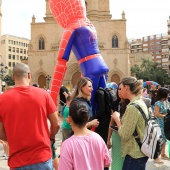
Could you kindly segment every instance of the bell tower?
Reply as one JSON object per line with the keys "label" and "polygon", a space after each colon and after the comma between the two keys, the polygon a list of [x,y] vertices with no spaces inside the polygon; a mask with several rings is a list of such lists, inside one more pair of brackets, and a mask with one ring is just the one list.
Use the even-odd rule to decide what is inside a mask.
{"label": "bell tower", "polygon": [[45,0],[46,2],[46,11],[45,15],[46,15],[44,18],[44,19],[46,22],[50,22],[50,21],[54,22],[55,20],[50,10],[49,4],[49,0]]}
{"label": "bell tower", "polygon": [[111,17],[109,6],[109,0],[87,0],[85,1],[86,3],[87,13],[87,17],[91,20],[101,20],[105,21],[106,20],[110,20],[112,16]]}

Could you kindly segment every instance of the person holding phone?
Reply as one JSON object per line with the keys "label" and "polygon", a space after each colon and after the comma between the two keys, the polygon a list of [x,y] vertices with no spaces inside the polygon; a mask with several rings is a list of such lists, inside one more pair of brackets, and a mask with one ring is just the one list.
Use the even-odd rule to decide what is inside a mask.
{"label": "person holding phone", "polygon": [[[113,117],[111,114],[111,118],[109,126],[110,127],[108,131],[108,135],[107,144],[108,149],[112,148],[112,159],[111,170],[122,170],[123,163],[124,159],[121,155],[121,139],[118,133],[118,128]],[[119,85],[118,84],[118,88],[116,94],[117,98],[116,99],[113,103],[112,114],[116,111],[120,112],[121,117],[122,117],[125,111],[127,105],[130,101],[127,99],[123,99],[121,95],[121,93]],[[112,138],[112,143],[111,140],[111,136]]]}
{"label": "person holding phone", "polygon": [[115,111],[112,115],[118,127],[118,134],[120,135],[121,139],[121,152],[123,157],[125,157],[122,170],[137,170],[135,169],[141,170],[145,170],[146,164],[148,157],[145,156],[142,152],[140,148],[133,135],[135,130],[139,133],[138,134],[141,142],[143,140],[146,125],[142,115],[141,112],[132,104],[134,103],[140,106],[143,111],[148,119],[149,118],[148,109],[146,105],[142,99],[141,96],[143,88],[143,80],[138,80],[134,77],[130,76],[122,79],[119,86],[120,91],[122,98],[131,100],[130,101],[130,102],[127,106],[124,114],[120,120],[120,113]]}

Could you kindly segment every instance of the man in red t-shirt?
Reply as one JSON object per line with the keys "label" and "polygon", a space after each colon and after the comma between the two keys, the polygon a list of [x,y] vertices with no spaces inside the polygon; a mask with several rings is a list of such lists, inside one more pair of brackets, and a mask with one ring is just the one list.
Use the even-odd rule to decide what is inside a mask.
{"label": "man in red t-shirt", "polygon": [[[51,97],[45,90],[38,88],[29,85],[30,83],[31,76],[29,67],[25,64],[19,63],[14,66],[13,72],[13,76],[15,83],[15,87],[0,95],[0,139],[8,141],[9,146],[10,150],[8,162],[9,167],[12,169],[28,166],[32,170],[42,169],[52,170],[52,153],[50,145],[50,139],[54,139],[56,134],[59,129],[59,120],[56,111],[56,107]],[[50,131],[48,128],[47,119],[49,120],[50,124]]]}

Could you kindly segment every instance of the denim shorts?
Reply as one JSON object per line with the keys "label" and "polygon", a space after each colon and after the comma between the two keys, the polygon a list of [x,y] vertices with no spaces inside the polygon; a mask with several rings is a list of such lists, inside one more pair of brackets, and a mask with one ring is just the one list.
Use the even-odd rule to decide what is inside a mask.
{"label": "denim shorts", "polygon": [[53,170],[52,159],[50,159],[50,160],[36,164],[28,165],[29,166],[24,166],[17,168],[13,168],[10,170]]}

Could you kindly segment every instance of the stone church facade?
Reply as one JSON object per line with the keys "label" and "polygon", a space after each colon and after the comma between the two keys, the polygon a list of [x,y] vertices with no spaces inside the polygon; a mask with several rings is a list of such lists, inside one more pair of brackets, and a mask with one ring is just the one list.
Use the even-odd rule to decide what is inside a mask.
{"label": "stone church facade", "polygon": [[[98,37],[98,42],[100,51],[105,61],[109,68],[108,78],[108,82],[113,81],[117,83],[125,76],[130,76],[130,65],[129,58],[130,50],[128,42],[126,36],[126,23],[125,14],[126,13],[122,12],[122,19],[111,19],[109,7],[109,0],[85,0],[87,11],[87,16],[91,21],[94,25],[97,31]],[[50,82],[46,78],[48,75],[52,77],[53,73],[57,60],[57,56],[59,45],[61,38],[63,30],[56,22],[53,17],[49,8],[49,0],[46,0],[46,11],[44,19],[44,22],[36,23],[36,19],[34,15],[32,18],[31,29],[31,39],[28,50],[28,64],[30,67],[32,74],[32,83],[38,83],[40,87],[47,87]],[[75,85],[76,81],[81,75],[81,71],[75,57],[71,52],[69,61],[67,63],[67,70],[64,79],[63,84],[71,89]]]}

